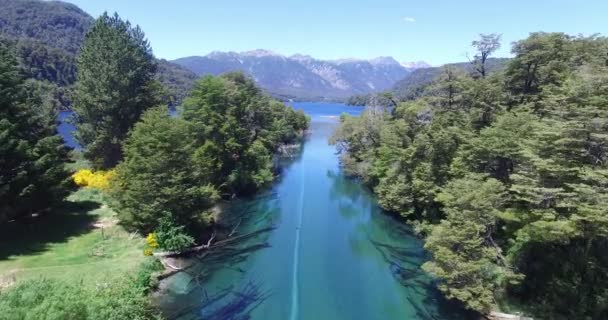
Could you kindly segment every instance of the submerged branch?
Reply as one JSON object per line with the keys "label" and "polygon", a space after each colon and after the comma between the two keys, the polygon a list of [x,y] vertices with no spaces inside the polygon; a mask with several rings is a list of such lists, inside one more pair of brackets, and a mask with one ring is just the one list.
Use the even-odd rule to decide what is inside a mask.
{"label": "submerged branch", "polygon": [[[252,232],[234,237],[230,237],[226,239],[217,242],[213,244],[210,242],[215,238],[215,234],[211,237],[207,243],[202,245],[193,247],[180,251],[174,251],[156,252],[152,254],[156,257],[174,257],[187,255],[192,253],[196,253],[201,251],[214,249],[232,242],[254,236],[261,233],[270,231],[276,229],[275,225],[270,227],[263,228]],[[231,232],[232,235],[235,232]]]}

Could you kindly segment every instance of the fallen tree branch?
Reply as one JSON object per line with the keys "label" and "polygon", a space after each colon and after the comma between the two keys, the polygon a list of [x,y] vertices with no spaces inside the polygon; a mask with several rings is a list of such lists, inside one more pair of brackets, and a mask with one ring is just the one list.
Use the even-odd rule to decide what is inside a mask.
{"label": "fallen tree branch", "polygon": [[232,237],[232,236],[236,231],[237,229],[240,225],[242,221],[242,219],[239,219],[239,221],[236,225],[231,231],[228,236],[228,237]]}
{"label": "fallen tree branch", "polygon": [[212,235],[208,241],[206,245],[203,245],[207,248],[209,248],[210,247],[212,242],[215,238],[216,236],[216,232],[214,231]]}
{"label": "fallen tree branch", "polygon": [[232,242],[241,239],[253,236],[260,233],[270,231],[276,229],[275,225],[270,227],[264,228],[245,234],[234,237],[231,237],[217,242],[211,245],[211,242],[215,236],[210,239],[207,244],[202,245],[193,247],[180,251],[173,251],[157,252],[153,253],[153,256],[158,257],[170,257],[181,256],[206,250],[210,250]]}

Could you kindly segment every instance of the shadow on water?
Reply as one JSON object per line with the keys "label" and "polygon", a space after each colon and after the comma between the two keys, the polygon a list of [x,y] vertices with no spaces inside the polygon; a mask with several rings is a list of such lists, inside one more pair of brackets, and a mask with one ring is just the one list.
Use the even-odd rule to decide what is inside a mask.
{"label": "shadow on water", "polygon": [[[236,279],[245,275],[246,271],[244,266],[248,258],[256,252],[270,247],[268,240],[271,233],[280,222],[280,209],[278,205],[279,196],[276,188],[272,187],[251,196],[235,199],[222,205],[219,221],[228,229],[234,228],[234,237],[239,237],[238,241],[214,250],[206,251],[199,255],[191,257],[184,262],[189,266],[182,272],[172,277],[170,287],[164,287],[155,298],[168,319],[183,319],[240,320],[250,319],[250,313],[268,298],[271,292],[262,290],[262,285],[259,281],[247,280],[239,282],[245,284],[240,289],[232,285],[223,289],[214,289],[212,294],[203,284],[207,285],[210,279],[221,273],[230,273],[227,277]],[[283,178],[282,173],[286,171],[290,165],[299,161],[303,152],[303,146],[289,156],[276,159],[281,168],[274,185]]]}
{"label": "shadow on water", "polygon": [[[168,319],[183,319],[238,320],[249,319],[249,314],[268,297],[269,293],[261,290],[261,284],[255,281],[249,281],[241,288],[237,289],[232,286],[219,290],[210,295],[204,284],[208,283],[209,279],[219,271],[230,272],[235,278],[246,273],[242,266],[250,255],[260,250],[271,247],[267,240],[270,232],[275,229],[272,225],[252,232],[247,233],[232,245],[223,246],[217,250],[211,250],[190,258],[185,264],[191,265],[178,274],[181,278],[176,281],[182,285],[178,288],[164,288],[162,295],[158,297],[162,300],[168,295],[175,299],[169,308],[163,308]],[[270,211],[266,215],[268,219],[274,213]]]}
{"label": "shadow on water", "polygon": [[246,320],[250,319],[250,313],[254,310],[266,300],[271,293],[268,291],[263,291],[258,283],[250,280],[240,289],[236,291],[233,286],[220,290],[212,295],[208,295],[207,291],[203,291],[203,296],[200,303],[184,309],[178,313],[170,316],[173,318],[179,318],[185,315],[194,313],[196,316],[191,315],[188,319],[207,320]]}
{"label": "shadow on water", "polygon": [[403,287],[407,289],[408,294],[406,298],[409,304],[414,308],[419,319],[439,320],[440,319],[474,319],[480,317],[477,313],[465,311],[462,306],[456,302],[447,300],[439,290],[435,281],[425,272],[421,268],[422,264],[428,260],[428,255],[422,248],[397,246],[372,240],[371,238],[370,241],[382,256],[384,260],[387,264],[393,276]]}
{"label": "shadow on water", "polygon": [[50,244],[67,242],[70,238],[90,232],[94,228],[93,223],[96,219],[95,215],[90,214],[91,211],[100,207],[99,203],[91,201],[67,201],[59,207],[47,214],[34,218],[30,218],[6,223],[0,226],[0,260],[8,259],[12,256],[17,255],[28,255],[41,253],[47,250]]}
{"label": "shadow on water", "polygon": [[365,242],[370,243],[380,256],[393,277],[406,292],[405,297],[408,305],[415,310],[416,319],[430,320],[449,319],[474,319],[479,318],[477,314],[465,311],[462,306],[455,302],[447,300],[437,287],[436,281],[422,269],[422,265],[431,258],[424,249],[420,240],[409,226],[388,214],[378,207],[370,191],[361,186],[359,182],[329,169],[326,174],[331,183],[331,198],[339,203],[338,207],[341,215],[348,219],[353,218],[361,214],[363,207],[371,206],[372,210],[370,220],[363,220],[357,224],[357,234],[365,234],[366,236],[357,236],[356,239],[351,239],[351,245],[356,247],[356,252],[364,252]]}

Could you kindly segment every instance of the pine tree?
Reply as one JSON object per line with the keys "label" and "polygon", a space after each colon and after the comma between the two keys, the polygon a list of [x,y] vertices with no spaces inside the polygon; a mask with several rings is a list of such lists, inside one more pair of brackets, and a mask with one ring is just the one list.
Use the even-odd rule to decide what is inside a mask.
{"label": "pine tree", "polygon": [[81,52],[77,58],[78,73],[73,96],[73,109],[75,113],[76,138],[84,148],[84,155],[97,168],[110,168],[116,165],[122,158],[121,144],[128,132],[146,109],[159,104],[159,88],[154,78],[157,67],[149,44],[140,28],[131,26],[130,22],[121,20],[117,14],[110,16],[105,12],[95,23],[87,35]]}
{"label": "pine tree", "polygon": [[5,221],[48,210],[51,206],[63,200],[70,190],[72,184],[68,173],[63,164],[68,161],[68,150],[64,147],[62,139],[56,134],[56,122],[56,113],[41,105],[32,104],[36,99],[28,99],[28,93],[12,52],[5,46],[0,44],[0,103],[0,223]]}

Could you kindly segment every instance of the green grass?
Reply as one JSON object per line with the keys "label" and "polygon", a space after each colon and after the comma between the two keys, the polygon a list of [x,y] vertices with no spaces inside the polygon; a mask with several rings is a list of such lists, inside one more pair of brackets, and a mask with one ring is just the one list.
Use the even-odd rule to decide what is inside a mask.
{"label": "green grass", "polygon": [[12,222],[0,227],[0,285],[35,277],[56,278],[93,284],[105,278],[135,269],[144,259],[142,252],[144,241],[141,236],[127,233],[121,226],[116,224],[117,220],[115,212],[108,208],[102,194],[92,189],[80,189],[69,197],[65,205],[49,215],[33,219],[26,222]]}

